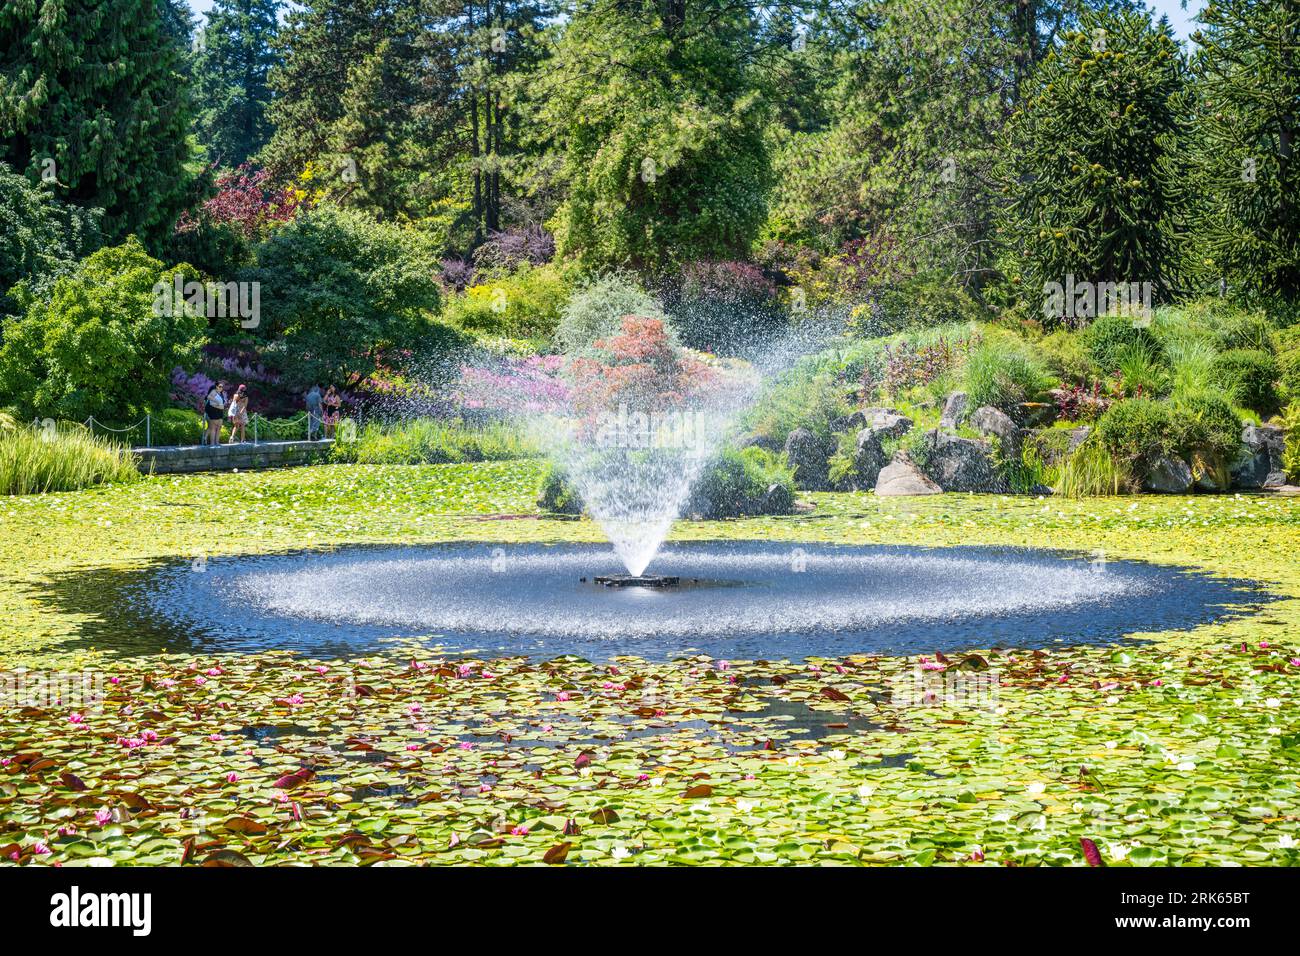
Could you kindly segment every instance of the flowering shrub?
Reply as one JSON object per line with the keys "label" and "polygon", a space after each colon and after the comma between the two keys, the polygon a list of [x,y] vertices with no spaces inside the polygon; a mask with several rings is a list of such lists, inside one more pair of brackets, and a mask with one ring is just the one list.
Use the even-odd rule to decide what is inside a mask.
{"label": "flowering shrub", "polygon": [[452,390],[453,401],[463,409],[508,412],[561,412],[567,407],[570,396],[569,387],[561,375],[564,361],[560,355],[504,358],[488,367],[465,364],[461,366],[459,380]]}
{"label": "flowering shrub", "polygon": [[736,261],[698,261],[687,264],[683,270],[683,293],[688,297],[713,299],[731,303],[775,298],[776,286],[757,265]]}
{"label": "flowering shrub", "polygon": [[515,337],[528,335],[549,336],[554,331],[569,294],[569,285],[554,266],[535,267],[524,265],[512,273],[495,279],[485,279],[467,288],[464,295],[449,299],[444,314],[445,319],[462,329]]}
{"label": "flowering shrub", "polygon": [[551,262],[555,253],[555,241],[553,236],[539,225],[492,232],[486,241],[475,250],[473,256],[474,267],[480,270],[497,271],[510,271],[523,264],[538,266]]}
{"label": "flowering shrub", "polygon": [[1075,385],[1053,390],[1052,394],[1060,418],[1067,421],[1091,421],[1096,419],[1110,406],[1110,399],[1103,394],[1101,382],[1093,382],[1092,386]]}

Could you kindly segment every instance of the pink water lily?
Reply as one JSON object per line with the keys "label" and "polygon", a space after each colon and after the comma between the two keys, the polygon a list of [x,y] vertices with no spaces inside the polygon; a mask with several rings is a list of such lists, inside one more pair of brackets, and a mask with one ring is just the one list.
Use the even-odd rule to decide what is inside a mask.
{"label": "pink water lily", "polygon": [[555,699],[560,702],[566,702],[570,700],[570,694],[565,691],[560,691],[555,694]]}
{"label": "pink water lily", "polygon": [[226,781],[230,784],[234,784],[238,782],[240,778],[238,774],[234,772],[229,772],[226,776]]}
{"label": "pink water lily", "polygon": [[68,721],[73,724],[83,724],[85,719],[81,713],[73,712],[68,716]]}
{"label": "pink water lily", "polygon": [[97,824],[101,826],[107,825],[112,819],[112,812],[106,808],[100,808],[94,812],[94,818]]}
{"label": "pink water lily", "polygon": [[156,731],[149,729],[141,730],[140,737],[147,742],[152,742],[158,740],[159,736]]}
{"label": "pink water lily", "polygon": [[214,742],[218,742],[224,739],[222,734],[217,733],[212,734],[208,735],[208,740]]}

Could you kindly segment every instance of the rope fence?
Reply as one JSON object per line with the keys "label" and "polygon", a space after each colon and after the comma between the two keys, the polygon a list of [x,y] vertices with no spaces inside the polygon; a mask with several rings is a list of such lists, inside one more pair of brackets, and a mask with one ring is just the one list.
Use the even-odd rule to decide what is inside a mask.
{"label": "rope fence", "polygon": [[[256,445],[261,444],[263,432],[267,435],[267,441],[309,440],[323,433],[324,425],[323,417],[305,412],[288,419],[269,419],[257,413],[251,414],[246,427],[251,431],[251,444]],[[98,428],[101,432],[115,435],[127,435],[142,431],[144,439],[143,447],[152,447],[153,416],[147,413],[139,422],[122,427],[114,427],[99,421],[92,415],[82,423],[93,435]],[[55,426],[52,419],[36,419],[31,424],[35,430],[47,430]],[[203,433],[195,444],[202,446],[206,445],[206,433]],[[357,417],[354,413],[349,419],[355,427]]]}

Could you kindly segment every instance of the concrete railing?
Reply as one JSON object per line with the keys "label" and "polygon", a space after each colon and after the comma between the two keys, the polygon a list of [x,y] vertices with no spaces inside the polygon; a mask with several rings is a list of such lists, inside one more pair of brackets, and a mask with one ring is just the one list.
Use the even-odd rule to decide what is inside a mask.
{"label": "concrete railing", "polygon": [[138,447],[131,450],[138,458],[141,472],[158,474],[265,469],[309,464],[324,458],[333,444],[332,440],[226,444],[211,446],[201,445],[154,447]]}

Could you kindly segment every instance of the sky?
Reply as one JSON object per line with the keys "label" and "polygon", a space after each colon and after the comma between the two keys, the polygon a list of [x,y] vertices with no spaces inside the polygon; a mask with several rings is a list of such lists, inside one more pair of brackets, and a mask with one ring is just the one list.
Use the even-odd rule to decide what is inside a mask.
{"label": "sky", "polygon": [[[1204,5],[1207,0],[1148,0],[1148,5],[1159,15],[1167,16],[1177,38],[1181,40],[1186,40],[1194,27],[1193,18]],[[187,0],[196,13],[203,14],[213,6],[213,0]]]}

